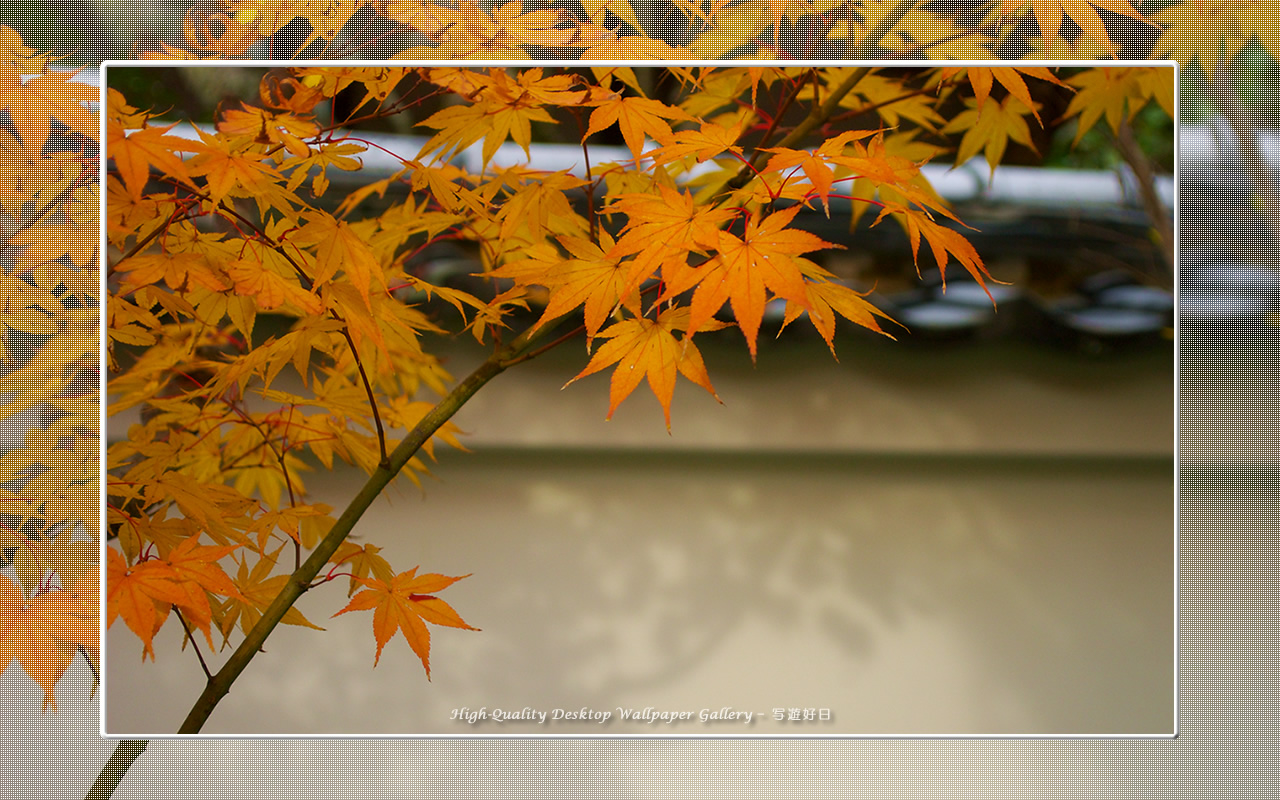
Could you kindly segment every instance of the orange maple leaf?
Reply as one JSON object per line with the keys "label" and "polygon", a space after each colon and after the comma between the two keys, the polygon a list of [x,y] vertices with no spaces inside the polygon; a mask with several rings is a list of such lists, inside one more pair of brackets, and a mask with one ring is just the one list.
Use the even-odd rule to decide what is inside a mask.
{"label": "orange maple leaf", "polygon": [[696,129],[675,132],[670,138],[662,140],[662,147],[652,152],[655,164],[658,165],[692,156],[700,163],[718,156],[727,151],[741,156],[743,150],[735,144],[742,134],[743,125],[740,120],[729,128],[709,121]]}
{"label": "orange maple leaf", "polygon": [[[226,272],[234,283],[236,294],[253,297],[262,310],[271,310],[290,303],[311,314],[322,314],[325,307],[318,296],[302,288],[297,281],[280,275],[261,262],[247,259],[239,259],[226,264]],[[366,300],[368,295],[362,295]]]}
{"label": "orange maple leaf", "polygon": [[177,123],[161,128],[148,127],[126,135],[124,126],[115,120],[108,120],[106,144],[109,157],[113,160],[133,200],[141,200],[152,164],[166,175],[190,184],[190,179],[184,161],[176,152],[196,152],[203,149],[202,145],[191,140],[165,135]]}
{"label": "orange maple leaf", "polygon": [[542,316],[537,323],[538,327],[582,306],[588,342],[594,337],[610,314],[626,299],[622,293],[629,285],[629,265],[605,254],[614,248],[614,241],[608,233],[601,231],[599,244],[571,237],[560,237],[559,241],[574,257],[557,263],[553,272],[554,279],[549,281],[552,292]]}
{"label": "orange maple leaf", "polygon": [[172,289],[184,291],[202,288],[217,291],[225,290],[228,286],[203,254],[187,253],[142,253],[121,261],[112,268],[114,272],[127,274],[120,284],[122,294],[141,286],[153,284],[163,281]]}
{"label": "orange maple leaf", "polygon": [[834,358],[835,352],[833,337],[835,332],[836,313],[857,324],[894,339],[894,337],[881,329],[876,320],[876,316],[892,321],[890,317],[863,298],[870,292],[860,293],[840,284],[828,281],[811,281],[806,283],[807,308],[788,300],[784,317],[783,329],[806,311],[809,320],[827,343]]}
{"label": "orange maple leaf", "polygon": [[1050,82],[1060,86],[1066,86],[1046,67],[1024,67],[1020,66],[1000,67],[972,67],[941,67],[940,78],[946,80],[962,72],[965,73],[973,89],[977,109],[981,111],[989,95],[994,82],[998,81],[1012,96],[1017,98],[1026,107],[1031,110],[1037,121],[1040,122],[1037,111],[1038,105],[1033,102],[1029,89],[1019,73]]}
{"label": "orange maple leaf", "polygon": [[43,593],[26,600],[17,585],[7,577],[0,576],[0,674],[15,660],[45,692],[42,708],[57,710],[54,689],[79,649],[83,649],[96,672],[98,648],[98,598],[96,569],[62,590]]}
{"label": "orange maple leaf", "polygon": [[144,643],[144,658],[149,655],[154,659],[152,640],[165,618],[156,604],[184,604],[189,597],[177,584],[179,576],[172,566],[162,561],[153,559],[129,566],[118,552],[109,548],[107,552],[107,628],[111,626],[117,617],[123,618],[127,625]]}
{"label": "orange maple leaf", "polygon": [[770,215],[762,220],[754,216],[748,222],[743,237],[720,230],[718,254],[700,266],[685,271],[668,285],[666,296],[673,296],[696,286],[690,305],[690,326],[696,331],[729,300],[738,325],[746,338],[752,358],[756,357],[756,341],[769,291],[807,309],[808,305],[804,278],[795,257],[814,250],[837,247],[808,232],[787,227],[801,207],[797,205]]}
{"label": "orange maple leaf", "polygon": [[186,600],[178,605],[184,610],[186,621],[204,632],[211,648],[213,644],[210,629],[212,613],[208,595],[212,594],[245,599],[217,561],[241,546],[237,544],[222,546],[202,546],[198,544],[199,534],[187,538],[165,558],[173,569],[179,589],[186,595]]}
{"label": "orange maple leaf", "polygon": [[358,582],[366,588],[352,598],[346,607],[333,615],[335,617],[350,611],[374,609],[373,629],[377,646],[374,664],[376,668],[383,647],[398,630],[402,631],[414,652],[418,655],[430,680],[429,652],[431,635],[424,622],[470,630],[480,630],[465,623],[453,608],[432,594],[469,575],[452,577],[436,574],[416,575],[417,566],[409,570],[398,574],[389,581],[359,578]]}
{"label": "orange maple leaf", "polygon": [[945,293],[945,268],[953,256],[991,297],[985,280],[1007,285],[1005,282],[994,279],[987,270],[974,246],[957,231],[937,223],[923,210],[905,208],[895,204],[886,204],[872,226],[878,224],[886,215],[891,214],[905,227],[911,243],[913,256],[919,273],[918,260],[919,247],[922,236],[929,245],[939,268]]}
{"label": "orange maple leaf", "polygon": [[98,89],[79,80],[78,72],[59,72],[47,71],[23,81],[9,68],[4,74],[3,91],[0,91],[0,110],[8,110],[12,127],[17,133],[27,153],[39,154],[49,138],[53,120],[60,122],[72,131],[94,140],[98,137],[98,114],[87,105],[98,101]]}
{"label": "orange maple leaf", "polygon": [[864,131],[847,131],[824,142],[820,147],[813,151],[784,148],[765,148],[766,152],[775,153],[762,172],[767,173],[795,167],[799,167],[809,179],[814,189],[823,202],[824,209],[829,217],[829,195],[835,175],[830,165],[833,158],[841,155],[846,144],[850,141],[878,135],[879,131],[866,130]]}
{"label": "orange maple leaf", "polygon": [[606,256],[620,257],[644,251],[654,245],[688,251],[703,251],[712,249],[719,244],[719,228],[735,215],[733,211],[695,204],[692,195],[667,186],[659,186],[659,194],[631,193],[619,195],[604,209],[605,213],[625,213],[629,218],[622,235]]}
{"label": "orange maple leaf", "polygon": [[646,135],[658,141],[664,141],[672,136],[671,127],[665,120],[689,120],[689,115],[682,110],[652,99],[636,97],[624,97],[619,93],[614,93],[612,97],[599,105],[591,114],[588,129],[583,137],[583,142],[592,134],[617,123],[623,135],[624,140],[636,161],[640,159]]}
{"label": "orange maple leaf", "polygon": [[[670,408],[677,372],[705,389],[719,400],[707,374],[701,355],[688,334],[681,340],[676,339],[673,330],[689,330],[689,308],[670,308],[655,322],[640,317],[620,321],[598,335],[610,340],[599,348],[582,372],[569,381],[565,386],[614,364],[618,364],[611,378],[610,406],[606,419],[610,418],[622,401],[645,379],[662,406],[667,427],[670,433]],[[709,320],[699,330],[711,330],[724,325],[713,320]]]}
{"label": "orange maple leaf", "polygon": [[629,265],[625,284],[621,287],[620,296],[627,297],[661,267],[663,279],[671,281],[686,267],[689,252],[708,252],[719,245],[720,227],[734,216],[736,211],[695,204],[692,195],[661,185],[658,194],[632,193],[621,195],[603,210],[607,213],[621,212],[628,215],[628,221],[619,240],[605,252],[605,258],[621,258],[635,253],[636,257]]}
{"label": "orange maple leaf", "polygon": [[354,286],[359,290],[367,308],[371,309],[369,294],[375,286],[382,291],[386,289],[386,279],[378,258],[367,241],[368,237],[350,224],[323,212],[309,212],[303,215],[308,223],[291,237],[292,241],[304,246],[317,245],[314,280],[317,285],[327,283],[339,269],[343,270]]}
{"label": "orange maple leaf", "polygon": [[262,143],[269,143],[283,146],[296,158],[307,158],[310,154],[310,147],[302,140],[317,136],[319,128],[313,120],[288,113],[273,113],[243,104],[243,110],[227,110],[217,125],[218,131],[231,136],[249,136]]}
{"label": "orange maple leaf", "polygon": [[213,136],[197,128],[198,133],[206,146],[203,152],[191,162],[189,174],[206,176],[210,200],[216,204],[226,197],[234,188],[239,196],[252,196],[270,188],[283,177],[272,165],[263,163],[264,155],[231,151],[225,137]]}

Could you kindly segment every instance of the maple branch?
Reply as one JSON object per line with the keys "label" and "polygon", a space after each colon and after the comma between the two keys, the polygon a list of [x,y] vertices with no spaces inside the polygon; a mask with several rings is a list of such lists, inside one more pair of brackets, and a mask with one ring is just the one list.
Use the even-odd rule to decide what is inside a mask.
{"label": "maple branch", "polygon": [[134,247],[120,257],[111,267],[112,268],[139,253],[157,237],[168,229],[179,217],[189,214],[191,208],[184,208],[180,206],[150,233],[135,243]]}
{"label": "maple branch", "polygon": [[[380,452],[379,467],[385,467],[388,462],[385,432],[373,391],[346,320],[335,309],[329,308],[330,317],[343,324],[339,331],[347,342],[367,396],[378,436]],[[261,227],[242,215],[233,208],[220,202],[218,206],[253,230],[257,235],[288,262],[303,282],[303,286],[309,291],[314,287],[314,281],[298,263],[292,258],[280,241],[270,236]],[[211,201],[210,196],[197,192],[197,194]]]}
{"label": "maple branch", "polygon": [[[512,348],[508,348],[510,354],[501,362],[504,369],[535,358],[552,349],[578,336],[586,331],[585,322],[563,334],[552,341],[532,349],[520,351],[522,347],[528,345],[538,337],[541,333],[536,333],[534,328],[528,329],[517,339]],[[642,297],[658,290],[661,285],[660,281],[639,291]],[[541,326],[536,330],[540,331],[551,330],[545,326]],[[515,344],[524,340],[524,345]]]}
{"label": "maple branch", "polygon": [[9,239],[32,228],[56,209],[58,205],[70,199],[76,189],[83,185],[86,179],[94,176],[95,170],[82,163],[82,170],[79,176],[69,185],[52,198],[8,235]]}
{"label": "maple branch", "polygon": [[383,425],[373,391],[352,337],[344,319],[334,310],[330,308],[330,315],[344,324],[340,330],[350,349],[357,369],[363,384],[370,406],[378,437],[380,452],[380,459],[379,466],[384,468],[389,464],[386,446],[386,439]]}
{"label": "maple branch", "polygon": [[536,348],[516,355],[502,362],[502,367],[507,368],[534,358],[572,339],[585,332],[586,328],[584,323],[576,327],[552,341]]}
{"label": "maple branch", "polygon": [[864,36],[855,40],[852,34],[848,40],[848,47],[844,58],[849,60],[875,58],[878,54],[880,42],[888,33],[894,27],[918,4],[919,0],[899,0],[895,6],[883,17],[877,25]]}
{"label": "maple branch", "polygon": [[595,181],[593,176],[587,141],[586,130],[583,123],[581,108],[568,108],[577,125],[584,159],[585,191],[587,202],[589,229],[593,239],[598,238],[598,221],[595,209],[595,201],[594,197]]}
{"label": "maple branch", "polygon": [[935,86],[929,86],[904,93],[890,99],[870,104],[833,116],[829,123],[838,122],[854,118],[863,114],[869,113],[913,97],[932,93],[939,87]]}
{"label": "maple branch", "polygon": [[[1277,188],[1273,173],[1259,146],[1256,130],[1249,120],[1236,92],[1235,83],[1223,64],[1216,69],[1208,71],[1207,85],[1212,99],[1234,134],[1240,158],[1252,184],[1251,202],[1257,203],[1262,211],[1261,216],[1273,240],[1280,241],[1280,210],[1274,200]],[[1265,259],[1273,269],[1277,268],[1276,257],[1269,255]],[[1260,252],[1273,253],[1272,246],[1259,247]]]}
{"label": "maple branch", "polygon": [[531,329],[521,334],[508,348],[491,356],[459,384],[414,426],[390,455],[387,463],[375,469],[332,527],[300,567],[293,572],[284,586],[221,669],[208,683],[179,729],[178,734],[197,734],[221,699],[229,692],[231,685],[259,652],[270,634],[311,584],[369,507],[398,473],[417,453],[432,435],[446,422],[482,387],[506,369],[507,362],[534,337]]}
{"label": "maple branch", "polygon": [[[841,100],[871,71],[872,67],[860,67],[851,70],[850,74],[828,96],[821,104],[815,104],[807,117],[803,120],[774,147],[776,148],[791,148],[811,132],[829,120],[833,115]],[[751,162],[744,165],[733,178],[725,184],[725,188],[731,192],[743,188],[758,171],[767,154],[758,148]],[[909,0],[908,5],[916,1]]]}
{"label": "maple branch", "polygon": [[211,679],[212,675],[193,635],[190,627],[177,606],[173,606],[172,610],[179,621],[192,645],[194,651],[206,677]]}
{"label": "maple branch", "polygon": [[998,39],[1004,27],[1016,27],[1020,18],[1016,17],[1011,19],[1005,17],[985,25],[980,25],[947,35],[926,43],[917,43],[903,47],[902,49],[884,57],[898,59],[921,58],[920,53],[924,53],[930,48],[965,38],[977,35],[986,35]]}
{"label": "maple branch", "polygon": [[121,740],[86,795],[86,800],[109,800],[128,769],[145,750],[148,744],[147,740]]}
{"label": "maple branch", "polygon": [[[757,150],[764,148],[769,142],[781,119],[802,91],[807,82],[803,80],[796,80],[794,90],[786,97],[773,115],[769,126],[763,134],[757,146]],[[810,70],[816,97],[818,90],[819,79],[816,69]]]}
{"label": "maple branch", "polygon": [[91,673],[95,686],[99,685],[101,680],[98,668],[94,664],[88,653],[82,645],[77,645],[77,653],[82,657]]}
{"label": "maple branch", "polygon": [[1157,278],[1163,287],[1172,289],[1175,266],[1175,240],[1173,220],[1162,202],[1156,189],[1156,181],[1154,169],[1150,159],[1142,150],[1128,121],[1122,119],[1115,135],[1118,152],[1133,171],[1136,178],[1142,203],[1157,237],[1165,268]]}

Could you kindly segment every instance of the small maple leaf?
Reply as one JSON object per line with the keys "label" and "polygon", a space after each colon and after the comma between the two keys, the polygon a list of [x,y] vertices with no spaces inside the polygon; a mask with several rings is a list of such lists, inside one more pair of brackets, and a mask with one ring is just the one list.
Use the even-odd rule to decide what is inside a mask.
{"label": "small maple leaf", "polygon": [[311,314],[322,314],[325,307],[318,296],[302,288],[296,280],[283,277],[262,263],[247,259],[238,259],[226,264],[226,272],[234,283],[237,294],[253,298],[262,310],[271,310],[289,303]]}
{"label": "small maple leaf", "polygon": [[1010,140],[1036,151],[1025,117],[1027,113],[1035,113],[1034,108],[1029,109],[1015,95],[1008,95],[999,103],[993,102],[984,109],[974,99],[966,98],[967,109],[956,116],[944,129],[944,133],[965,131],[956,155],[955,162],[957,166],[965,163],[982,149],[989,165],[991,177],[1002,158]]}
{"label": "small maple leaf", "polygon": [[184,162],[177,152],[197,152],[204,149],[202,145],[191,140],[165,135],[177,123],[161,128],[146,127],[127,136],[121,123],[109,119],[107,129],[107,150],[122,178],[126,188],[134,200],[141,200],[143,191],[148,179],[150,169],[153,165],[165,175],[190,183],[190,179]]}
{"label": "small maple leaf", "polygon": [[153,638],[164,618],[156,604],[184,604],[189,596],[178,586],[179,576],[172,566],[160,560],[146,560],[130,566],[126,564],[123,557],[113,549],[107,549],[107,628],[111,626],[117,617],[123,618],[127,625],[144,643],[144,658],[149,654],[154,661]]}
{"label": "small maple leaf", "polygon": [[[269,553],[263,554],[251,569],[246,560],[240,558],[240,565],[233,582],[238,593],[221,602],[217,617],[225,643],[237,622],[246,635],[258,622],[263,612],[279,594],[290,576],[283,574],[270,576],[284,543],[280,547]],[[296,606],[290,608],[280,620],[284,624],[307,627],[318,630],[325,629],[310,623]]]}
{"label": "small maple leaf", "polygon": [[1113,132],[1117,132],[1122,121],[1130,120],[1155,96],[1163,105],[1168,102],[1168,94],[1161,98],[1161,93],[1172,93],[1172,74],[1167,72],[1163,76],[1158,68],[1113,68],[1089,70],[1072,77],[1069,82],[1079,90],[1063,115],[1063,120],[1079,114],[1077,131],[1073,141],[1073,148],[1081,139],[1101,118],[1105,118]]}
{"label": "small maple leaf", "polygon": [[658,193],[629,193],[618,196],[603,210],[607,213],[625,213],[629,218],[623,234],[606,255],[612,258],[638,253],[656,245],[662,248],[677,248],[686,251],[704,251],[712,249],[719,243],[719,228],[733,216],[734,211],[695,204],[692,194],[660,185]]}
{"label": "small maple leaf", "polygon": [[[708,391],[719,401],[705,368],[701,355],[687,333],[682,341],[675,338],[673,330],[689,329],[689,308],[670,308],[660,316],[657,322],[642,318],[623,319],[598,335],[610,340],[599,348],[582,372],[569,381],[565,386],[614,364],[618,364],[611,379],[610,406],[606,419],[610,418],[622,401],[645,379],[662,406],[667,427],[670,433],[670,408],[677,372]],[[700,330],[709,330],[725,326],[712,319]]]}
{"label": "small maple leaf", "polygon": [[1008,67],[980,67],[972,66],[940,68],[940,80],[946,80],[964,71],[973,89],[977,109],[981,111],[989,95],[994,82],[998,81],[1012,96],[1017,98],[1024,106],[1030,109],[1038,122],[1038,105],[1033,102],[1029,89],[1021,76],[1023,74],[1053,83],[1059,86],[1065,86],[1048,68],[1012,66]]}
{"label": "small maple leaf", "polygon": [[128,291],[137,287],[157,283],[163,280],[171,289],[186,290],[200,287],[214,291],[221,291],[227,289],[227,284],[203,254],[189,253],[146,253],[135,255],[118,263],[113,268],[114,272],[127,273],[122,282],[122,291]]}
{"label": "small maple leaf", "polygon": [[579,307],[583,307],[588,342],[593,338],[610,314],[625,300],[622,291],[628,284],[628,265],[605,255],[616,244],[607,232],[601,231],[599,244],[571,237],[560,237],[559,241],[574,258],[559,260],[541,281],[552,290],[543,314],[536,325],[539,327]]}
{"label": "small maple leaf", "polygon": [[394,577],[390,564],[378,554],[382,548],[367,543],[362,546],[349,541],[341,544],[328,563],[344,565],[351,574],[348,596],[352,596],[361,580],[371,575],[385,582],[390,582]]}
{"label": "small maple leaf", "polygon": [[315,137],[320,130],[313,120],[287,113],[274,113],[242,104],[243,110],[228,110],[217,124],[218,131],[231,136],[254,136],[262,143],[282,145],[296,158],[305,159],[310,155],[310,148],[303,140]]}
{"label": "small maple leaf", "polygon": [[356,579],[365,589],[353,597],[346,607],[333,615],[334,617],[356,610],[374,610],[373,628],[377,646],[374,664],[376,668],[383,647],[398,630],[402,632],[413,650],[419,657],[430,680],[429,652],[430,634],[424,622],[469,630],[480,630],[465,623],[453,608],[432,594],[469,575],[450,577],[438,574],[417,575],[415,568],[398,574],[389,581],[361,578]]}
{"label": "small maple leaf", "polygon": [[[54,119],[72,131],[94,140],[98,137],[98,114],[87,105],[98,101],[98,89],[79,80],[78,73],[45,71],[24,81],[18,78],[11,65],[6,65],[3,95],[0,95],[0,106],[8,112],[12,127],[17,133],[27,154],[39,154],[44,147],[52,129]],[[22,91],[15,91],[20,84]]]}
{"label": "small maple leaf", "polygon": [[741,156],[743,150],[735,144],[742,134],[743,125],[740,121],[729,127],[709,122],[696,129],[676,132],[669,138],[662,141],[662,147],[652,152],[655,164],[658,165],[692,156],[700,163],[718,156],[727,151]]}
{"label": "small maple leaf", "polygon": [[215,136],[196,129],[206,148],[190,163],[189,174],[206,176],[208,191],[211,201],[216,204],[234,190],[241,196],[252,196],[270,189],[282,176],[274,167],[264,162],[264,155],[242,151],[233,151],[230,146],[231,142],[224,136]]}
{"label": "small maple leaf", "polygon": [[849,142],[877,135],[881,131],[847,131],[826,141],[816,151],[798,150],[787,148],[765,148],[766,152],[774,153],[763,171],[765,174],[790,168],[799,167],[809,179],[814,190],[823,202],[824,210],[829,218],[829,195],[835,176],[830,164],[833,159],[841,155],[845,146]]}
{"label": "small maple leaf", "polygon": [[920,241],[922,236],[929,245],[939,269],[945,293],[945,269],[951,257],[955,258],[984,290],[990,299],[991,295],[985,284],[987,280],[1007,285],[991,276],[973,245],[958,232],[935,221],[924,210],[907,208],[894,204],[887,204],[872,226],[877,224],[890,214],[905,227],[911,243],[913,257],[919,273],[918,258]]}
{"label": "small maple leaf", "polygon": [[213,615],[207,594],[221,595],[246,600],[217,562],[240,546],[236,544],[224,546],[203,546],[198,544],[200,534],[188,538],[172,551],[165,560],[172,567],[178,587],[186,596],[186,601],[177,604],[185,613],[186,621],[205,633],[207,641],[213,646],[210,627]]}
{"label": "small maple leaf", "polygon": [[640,159],[647,134],[659,142],[673,137],[670,127],[666,120],[689,120],[689,115],[680,109],[652,99],[635,97],[625,97],[615,93],[612,98],[600,104],[592,113],[587,130],[583,137],[584,142],[591,134],[607,128],[616,122],[621,130],[624,140],[636,160]]}
{"label": "small maple leaf", "polygon": [[[837,313],[853,322],[890,338],[895,338],[880,327],[875,317],[893,321],[890,317],[863,298],[870,292],[860,293],[840,284],[828,281],[811,281],[806,284],[806,295],[808,302],[807,315],[809,320],[827,343],[834,358],[836,354],[833,340]],[[799,304],[788,301],[784,317],[783,329],[807,310]]]}
{"label": "small maple leaf", "polygon": [[309,212],[304,215],[307,224],[291,238],[294,242],[306,246],[316,245],[315,273],[313,279],[316,284],[327,283],[340,268],[358,290],[367,310],[371,310],[369,295],[374,290],[385,291],[387,284],[384,272],[377,256],[369,244],[365,226],[354,226],[323,212]]}

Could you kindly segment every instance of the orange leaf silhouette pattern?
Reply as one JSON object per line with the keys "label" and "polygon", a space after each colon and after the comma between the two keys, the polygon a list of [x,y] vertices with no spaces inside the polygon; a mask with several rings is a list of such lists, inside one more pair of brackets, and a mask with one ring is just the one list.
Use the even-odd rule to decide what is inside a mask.
{"label": "orange leaf silhouette pattern", "polygon": [[96,673],[98,658],[98,589],[96,569],[61,590],[41,593],[26,601],[16,583],[0,575],[0,674],[15,660],[44,691],[43,709],[57,710],[54,689],[79,649],[83,649]]}

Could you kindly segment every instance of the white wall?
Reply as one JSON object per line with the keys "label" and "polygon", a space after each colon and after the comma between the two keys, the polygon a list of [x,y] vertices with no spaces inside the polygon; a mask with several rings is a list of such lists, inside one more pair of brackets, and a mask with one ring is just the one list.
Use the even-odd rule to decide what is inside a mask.
{"label": "white wall", "polygon": [[[838,365],[806,336],[764,348],[757,371],[728,351],[706,353],[725,407],[685,385],[677,392],[671,438],[644,386],[605,424],[607,377],[555,391],[582,366],[583,353],[564,351],[501,377],[480,393],[461,420],[477,453],[445,457],[422,496],[409,484],[376,507],[356,529],[399,568],[473,575],[441,593],[479,632],[433,629],[431,683],[402,638],[389,643],[375,672],[369,613],[325,619],[345,603],[344,586],[305,597],[303,611],[329,633],[281,628],[205,727],[211,733],[652,733],[652,725],[469,725],[449,720],[453,709],[593,708],[736,709],[767,713],[776,707],[830,708],[830,724],[682,725],[675,733],[1171,733],[1173,729],[1173,589],[1172,364],[1166,351],[1088,362],[1047,349],[992,343],[942,350],[845,345]],[[161,641],[159,664],[138,666],[136,641],[120,626],[110,632],[107,677],[108,731],[150,735],[175,730],[202,684],[193,658]],[[357,486],[349,473],[308,480],[317,497],[338,506]],[[468,354],[457,353],[451,366],[462,374]]]}

